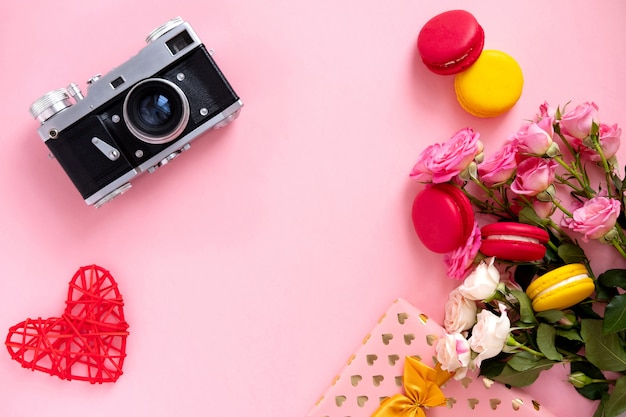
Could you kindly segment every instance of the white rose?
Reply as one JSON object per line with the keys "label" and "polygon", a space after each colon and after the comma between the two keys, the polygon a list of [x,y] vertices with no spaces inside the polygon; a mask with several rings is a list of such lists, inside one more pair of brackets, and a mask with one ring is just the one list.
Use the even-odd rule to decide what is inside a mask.
{"label": "white rose", "polygon": [[469,339],[469,344],[472,350],[478,354],[474,359],[474,366],[479,367],[483,360],[494,357],[501,352],[508,338],[510,330],[510,321],[506,313],[506,307],[502,304],[498,304],[502,315],[498,316],[487,310],[482,310],[477,317],[477,322],[472,331],[472,335]]}
{"label": "white rose", "polygon": [[452,333],[459,333],[465,330],[469,330],[476,322],[477,308],[475,301],[465,298],[461,293],[458,288],[457,288],[450,292],[447,303],[445,305],[445,311],[444,326],[447,332]]}
{"label": "white rose", "polygon": [[500,274],[496,267],[493,265],[495,258],[491,257],[486,261],[488,262],[482,261],[476,268],[464,281],[459,287],[459,290],[464,297],[471,300],[486,300],[494,294],[500,281]]}
{"label": "white rose", "polygon": [[460,379],[464,378],[471,360],[471,352],[468,340],[459,333],[454,333],[452,334],[445,334],[444,337],[439,339],[436,346],[436,359],[441,364],[441,368],[450,372],[456,372],[455,379]]}

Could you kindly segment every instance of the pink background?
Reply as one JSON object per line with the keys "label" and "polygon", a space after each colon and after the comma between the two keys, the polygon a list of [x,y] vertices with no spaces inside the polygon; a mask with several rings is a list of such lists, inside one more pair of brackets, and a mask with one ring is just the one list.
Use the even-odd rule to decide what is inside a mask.
{"label": "pink background", "polygon": [[[598,102],[603,121],[625,126],[626,3],[619,1],[433,1],[291,0],[195,2],[163,1],[31,1],[3,3],[0,30],[2,153],[0,168],[0,212],[2,239],[0,271],[0,330],[28,317],[60,315],[70,277],[79,266],[97,263],[114,273],[125,299],[130,332],[124,374],[116,384],[99,386],[67,381],[24,370],[5,353],[0,355],[0,416],[80,416],[88,409],[91,416],[304,416],[393,299],[402,296],[439,321],[447,292],[458,283],[447,280],[440,256],[428,252],[417,240],[410,221],[410,204],[418,188],[407,176],[419,152],[428,144],[444,141],[458,129],[469,126],[480,132],[488,153],[494,150],[547,100],[553,105],[590,100]],[[87,207],[36,133],[37,123],[27,114],[30,103],[45,92],[105,72],[137,53],[149,31],[174,16],[182,16],[194,26],[245,103],[240,119],[225,129],[205,135],[183,156],[157,173],[141,177],[126,195],[98,210]],[[524,71],[525,85],[521,100],[507,115],[494,119],[479,120],[461,111],[454,97],[452,79],[428,73],[416,55],[415,40],[422,24],[438,12],[462,7],[474,14],[486,30],[486,48],[503,50],[516,58]],[[532,392],[554,415],[592,415],[593,405],[584,402],[560,377],[542,377]],[[626,162],[626,146],[617,156]]]}

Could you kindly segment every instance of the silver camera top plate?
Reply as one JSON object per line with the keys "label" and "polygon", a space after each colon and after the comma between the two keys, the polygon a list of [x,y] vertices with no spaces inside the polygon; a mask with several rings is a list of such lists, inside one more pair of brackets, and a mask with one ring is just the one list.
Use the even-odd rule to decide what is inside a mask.
{"label": "silver camera top plate", "polygon": [[[88,93],[85,97],[81,97],[72,105],[64,98],[62,109],[44,121],[38,129],[38,134],[44,142],[53,138],[76,121],[88,115],[101,105],[116,97],[140,81],[151,76],[193,50],[202,43],[190,24],[177,17],[156,29],[147,37],[148,44],[134,56],[118,67],[108,73],[93,80],[88,86]],[[34,103],[31,107],[31,113],[45,107],[46,103],[50,103],[49,97],[52,91]],[[177,42],[177,36],[184,33],[184,42]]]}

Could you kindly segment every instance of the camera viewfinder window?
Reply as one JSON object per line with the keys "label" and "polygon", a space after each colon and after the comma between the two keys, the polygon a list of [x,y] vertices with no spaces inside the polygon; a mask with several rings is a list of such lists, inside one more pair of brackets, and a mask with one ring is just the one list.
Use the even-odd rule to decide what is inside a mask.
{"label": "camera viewfinder window", "polygon": [[124,83],[124,79],[121,77],[119,77],[110,82],[111,85],[114,89],[118,87]]}
{"label": "camera viewfinder window", "polygon": [[167,47],[172,55],[175,55],[185,48],[193,43],[193,41],[191,37],[187,31],[184,31],[170,40],[166,42]]}

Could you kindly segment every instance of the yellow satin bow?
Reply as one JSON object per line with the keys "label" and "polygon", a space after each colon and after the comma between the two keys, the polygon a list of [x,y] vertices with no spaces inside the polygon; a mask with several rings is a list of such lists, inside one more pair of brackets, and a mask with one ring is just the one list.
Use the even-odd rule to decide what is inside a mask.
{"label": "yellow satin bow", "polygon": [[438,367],[435,369],[429,367],[416,358],[412,357],[406,357],[404,368],[403,381],[404,388],[406,395],[401,394],[397,394],[383,401],[371,417],[425,417],[424,408],[429,408],[438,406],[442,406],[446,404],[446,398],[440,388],[452,375]]}

